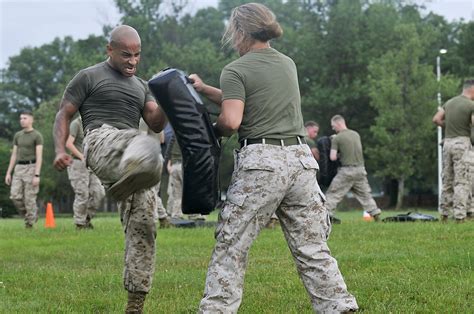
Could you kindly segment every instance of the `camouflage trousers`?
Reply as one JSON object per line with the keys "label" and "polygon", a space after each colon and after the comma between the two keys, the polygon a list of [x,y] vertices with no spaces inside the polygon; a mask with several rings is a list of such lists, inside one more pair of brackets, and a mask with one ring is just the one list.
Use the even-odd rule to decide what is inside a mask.
{"label": "camouflage trousers", "polygon": [[466,157],[469,168],[469,172],[471,185],[471,195],[467,209],[467,214],[474,216],[474,148],[473,146],[465,156]]}
{"label": "camouflage trousers", "polygon": [[38,218],[37,195],[39,191],[39,186],[34,186],[32,183],[35,172],[35,164],[23,165],[17,164],[15,167],[11,185],[10,198],[17,209],[20,215],[24,217],[25,224],[30,226],[37,222]]}
{"label": "camouflage trousers", "polygon": [[85,162],[78,159],[74,159],[72,165],[67,170],[69,179],[75,194],[73,207],[74,215],[74,223],[77,225],[84,225],[90,221],[95,215],[96,211],[105,195],[105,190],[97,176],[93,174],[91,170],[87,169]]}
{"label": "camouflage trousers", "polygon": [[154,213],[155,217],[155,221],[156,223],[158,219],[162,219],[167,217],[168,216],[166,210],[164,206],[161,198],[159,195],[160,187],[160,183],[159,183],[155,186],[156,204],[155,210]]}
{"label": "camouflage trousers", "polygon": [[362,206],[364,210],[372,216],[374,216],[381,213],[381,212],[371,194],[371,189],[368,183],[366,169],[362,166],[360,167],[340,167],[337,173],[326,192],[327,201],[326,205],[329,211],[333,214],[338,204],[350,190]]}
{"label": "camouflage trousers", "polygon": [[466,217],[467,210],[469,203],[471,192],[471,181],[469,173],[469,167],[468,162],[469,156],[469,152],[471,148],[471,142],[469,137],[457,137],[444,139],[443,150],[442,190],[439,211],[442,216],[448,216],[453,214],[455,219],[462,219]]}
{"label": "camouflage trousers", "polygon": [[256,144],[243,147],[235,156],[234,170],[224,206],[220,213],[215,235],[216,243],[209,266],[206,280],[204,296],[200,304],[199,313],[236,313],[241,303],[249,249],[259,233],[265,227],[275,210],[279,219],[287,242],[294,259],[300,277],[308,293],[315,311],[320,312],[342,312],[358,308],[355,298],[348,291],[336,261],[331,255],[327,243],[331,228],[328,212],[324,204],[324,196],[319,188],[316,178],[317,163],[307,145],[280,146]]}
{"label": "camouflage trousers", "polygon": [[[154,213],[156,206],[156,195],[154,187],[137,191],[123,201],[117,202],[125,237],[124,280],[124,288],[131,292],[146,292],[150,290],[155,269],[155,250],[156,228],[154,217]],[[106,124],[101,127],[87,132],[84,141],[84,149],[87,165],[98,177],[107,189],[122,177],[118,167],[120,160],[125,150],[136,136],[145,136],[135,129],[119,130]],[[137,150],[137,154],[145,154]]]}
{"label": "camouflage trousers", "polygon": [[171,170],[169,174],[169,179],[167,193],[168,191],[168,199],[167,206],[168,214],[173,218],[183,218],[182,207],[183,181],[183,177],[182,162],[176,162],[171,165]]}

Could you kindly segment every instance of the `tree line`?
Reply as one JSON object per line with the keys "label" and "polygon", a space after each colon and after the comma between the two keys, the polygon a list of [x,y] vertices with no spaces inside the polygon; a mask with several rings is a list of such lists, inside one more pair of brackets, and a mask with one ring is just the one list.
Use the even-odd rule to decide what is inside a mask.
{"label": "tree line", "polygon": [[[424,11],[422,5],[409,0],[259,0],[274,11],[284,31],[283,37],[272,42],[272,46],[291,57],[297,64],[304,119],[320,122],[322,135],[331,135],[330,118],[337,113],[345,117],[349,127],[358,131],[362,137],[368,172],[374,173],[381,185],[390,186],[389,182],[396,182],[396,188],[390,192],[400,207],[403,193],[432,193],[436,188],[437,181],[436,130],[430,119],[438,107],[436,95],[440,89],[444,101],[459,93],[463,79],[474,76],[474,23],[461,21],[448,22],[443,16]],[[105,48],[112,25],[103,25],[103,35],[90,35],[87,39],[74,40],[70,37],[58,38],[39,47],[26,47],[17,55],[10,58],[6,68],[0,70],[0,165],[2,173],[6,171],[14,133],[19,130],[18,115],[24,108],[35,112],[35,126],[44,136],[45,148],[40,195],[43,199],[71,200],[72,194],[65,174],[54,171],[51,164],[54,157],[52,138],[52,126],[59,101],[66,84],[81,69],[106,59]],[[209,7],[187,14],[188,1],[134,0],[114,0],[121,15],[121,22],[137,29],[142,39],[142,59],[137,74],[146,80],[165,67],[177,67],[189,73],[198,73],[206,82],[218,86],[220,72],[224,65],[239,57],[228,47],[222,47],[221,37],[232,8],[249,1],[235,0],[220,0],[217,7]],[[231,151],[235,146],[236,139],[232,137],[225,147],[223,157],[223,181],[228,182],[232,166]],[[449,50],[442,58],[442,80],[437,83],[435,61],[441,48]],[[7,188],[3,183],[0,188],[0,207],[11,208]],[[217,107],[207,104],[209,110],[213,115],[219,112]]]}

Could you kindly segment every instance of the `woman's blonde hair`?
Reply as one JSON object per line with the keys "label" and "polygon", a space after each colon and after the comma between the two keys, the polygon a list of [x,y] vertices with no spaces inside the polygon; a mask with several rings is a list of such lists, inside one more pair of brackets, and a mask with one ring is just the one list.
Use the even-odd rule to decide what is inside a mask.
{"label": "woman's blonde hair", "polygon": [[283,30],[277,21],[273,12],[263,4],[255,3],[248,3],[233,9],[225,32],[222,39],[223,45],[231,44],[235,49],[240,49],[246,46],[250,46],[256,40],[264,42],[268,41],[274,38],[278,38],[283,34]]}

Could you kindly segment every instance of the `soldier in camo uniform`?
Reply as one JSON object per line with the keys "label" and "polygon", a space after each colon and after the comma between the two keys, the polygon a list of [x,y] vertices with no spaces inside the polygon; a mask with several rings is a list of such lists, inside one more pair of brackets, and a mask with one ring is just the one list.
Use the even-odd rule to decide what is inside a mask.
{"label": "soldier in camo uniform", "polygon": [[328,212],[324,204],[324,196],[320,190],[316,179],[317,163],[308,147],[304,142],[305,131],[302,118],[296,66],[290,58],[270,47],[269,40],[280,36],[282,31],[272,12],[262,4],[250,3],[235,8],[232,12],[224,39],[229,39],[241,57],[225,67],[221,74],[220,89],[207,85],[195,74],[191,75],[195,89],[220,106],[221,111],[215,126],[219,135],[228,136],[238,130],[241,149],[235,153],[235,165],[225,204],[220,213],[215,235],[217,241],[209,264],[204,295],[199,308],[199,313],[236,313],[241,303],[248,252],[253,242],[275,211],[279,219],[289,247],[294,258],[298,272],[310,297],[314,310],[318,312],[344,312],[358,309],[355,298],[348,292],[336,261],[331,255],[326,242],[331,228]]}
{"label": "soldier in camo uniform", "polygon": [[78,110],[82,118],[85,135],[84,142],[84,155],[87,166],[97,175],[110,195],[118,200],[121,221],[125,234],[125,252],[124,287],[128,292],[127,313],[142,313],[146,295],[151,287],[155,264],[155,247],[156,229],[154,213],[156,205],[155,186],[159,181],[162,168],[162,161],[159,149],[159,142],[138,130],[140,117],[144,119],[148,126],[155,132],[160,132],[167,120],[149,90],[146,82],[135,76],[137,66],[140,60],[141,42],[138,33],[130,26],[122,25],[113,29],[107,48],[108,60],[82,70],[68,83],[54,124],[54,135],[56,155],[54,164],[57,169],[62,170],[71,165],[72,159],[65,151],[65,144],[68,137],[70,120]]}
{"label": "soldier in camo uniform", "polygon": [[[38,219],[37,194],[39,192],[40,174],[42,164],[43,144],[43,138],[41,134],[33,128],[34,117],[30,111],[25,111],[20,114],[20,124],[23,129],[15,134],[13,142],[13,148],[5,179],[6,185],[11,185],[10,198],[17,209],[20,215],[24,217],[25,227],[31,229]],[[11,174],[14,169],[13,178]]]}
{"label": "soldier in camo uniform", "polygon": [[472,147],[470,136],[474,118],[474,79],[464,81],[462,94],[447,101],[438,111],[433,118],[433,122],[439,126],[445,127],[445,137],[443,143],[443,155],[442,190],[439,210],[441,217],[441,221],[447,221],[450,215],[454,216],[456,222],[461,223],[465,221],[468,212],[469,200],[471,193],[471,179],[469,173],[469,152]]}
{"label": "soldier in camo uniform", "polygon": [[327,204],[327,209],[331,212],[332,220],[340,222],[338,218],[333,217],[334,212],[338,204],[350,190],[361,204],[364,210],[372,216],[375,221],[379,221],[381,212],[371,194],[371,190],[367,178],[367,173],[365,169],[361,140],[359,134],[355,131],[347,128],[344,118],[340,115],[335,115],[331,120],[331,125],[337,135],[333,137],[331,142],[330,159],[334,161],[340,158],[341,166],[326,192]]}
{"label": "soldier in camo uniform", "polygon": [[80,116],[72,122],[70,126],[70,130],[68,139],[66,143],[66,148],[68,148],[73,158],[71,166],[67,168],[68,176],[75,195],[73,207],[74,215],[74,222],[77,229],[94,229],[91,221],[100,205],[105,195],[105,190],[97,176],[89,169],[86,166],[84,159],[82,143],[83,144],[84,133],[82,127],[82,120]]}

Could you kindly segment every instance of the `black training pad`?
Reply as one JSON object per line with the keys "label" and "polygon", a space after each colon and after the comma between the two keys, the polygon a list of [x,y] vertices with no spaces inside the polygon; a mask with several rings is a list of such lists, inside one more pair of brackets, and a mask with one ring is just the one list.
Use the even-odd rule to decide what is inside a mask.
{"label": "black training pad", "polygon": [[319,151],[320,159],[318,162],[320,170],[319,179],[319,185],[323,187],[328,188],[330,184],[336,175],[337,173],[337,169],[340,165],[339,160],[335,161],[330,160],[331,139],[327,136],[323,136],[317,140],[316,144]]}
{"label": "black training pad", "polygon": [[218,170],[220,151],[219,142],[213,130],[209,115],[203,103],[184,72],[176,69],[167,69],[159,73],[148,82],[151,91],[165,112],[173,128],[182,153],[183,171],[183,187],[182,210],[183,214],[209,214],[215,207],[218,200]]}

